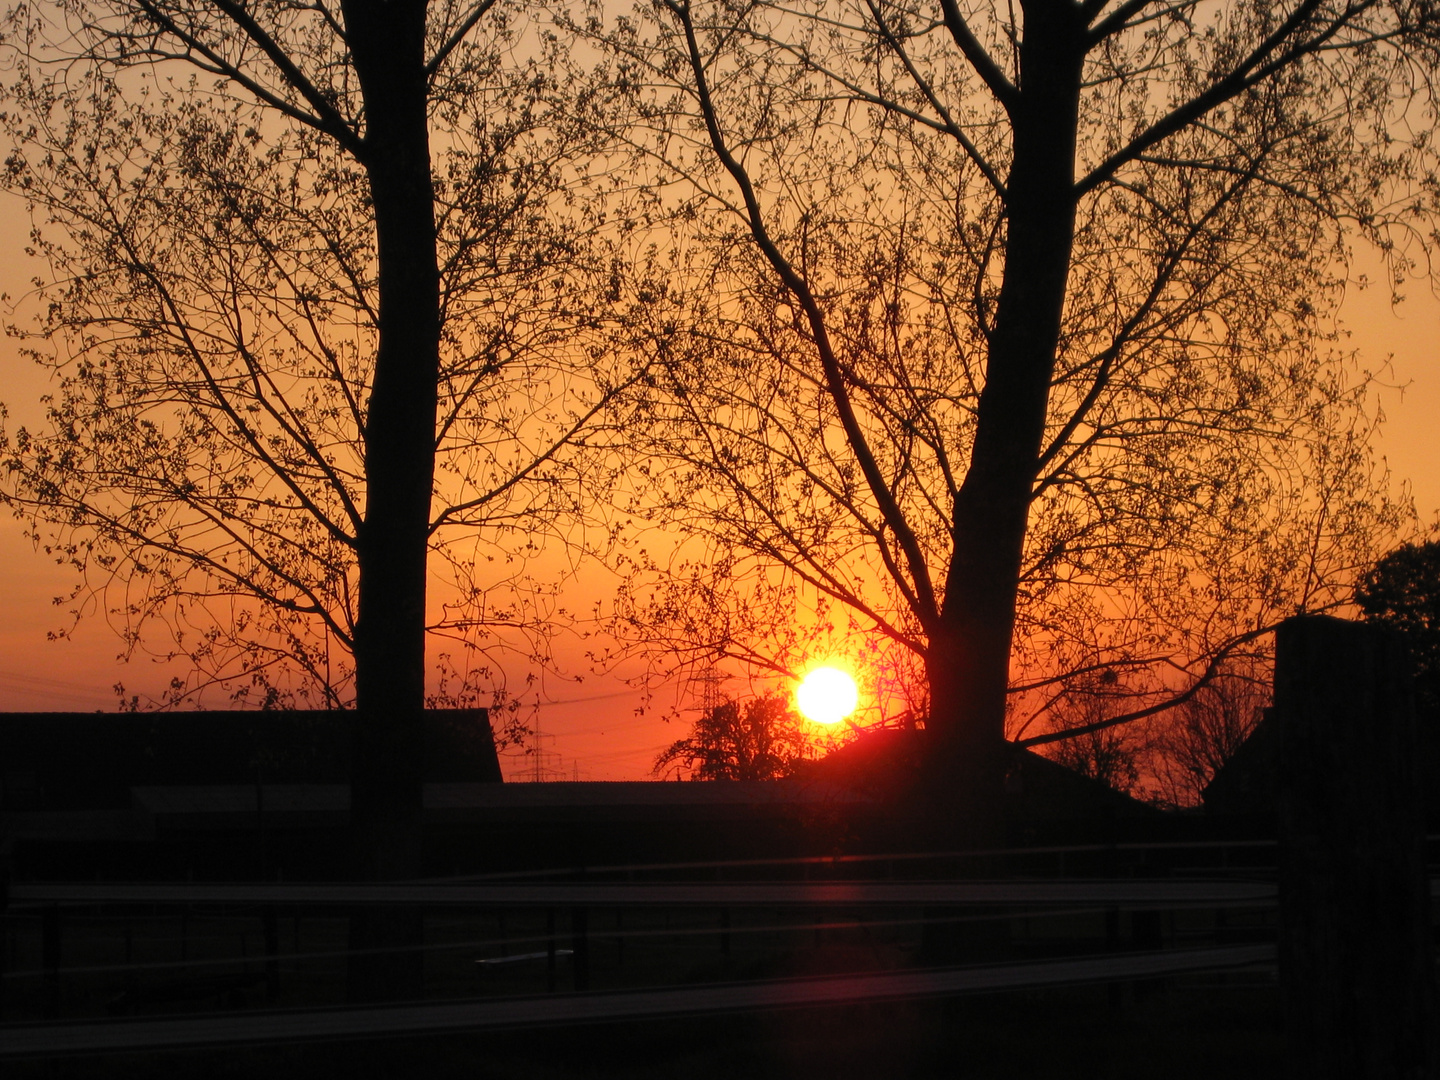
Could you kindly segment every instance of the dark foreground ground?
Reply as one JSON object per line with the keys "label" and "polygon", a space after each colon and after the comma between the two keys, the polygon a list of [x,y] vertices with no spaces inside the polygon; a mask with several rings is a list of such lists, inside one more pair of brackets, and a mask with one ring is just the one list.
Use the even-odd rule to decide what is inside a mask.
{"label": "dark foreground ground", "polygon": [[495,1080],[579,1080],[583,1078],[830,1078],[945,1077],[1005,1080],[1036,1078],[1130,1080],[1273,1077],[1283,1072],[1275,990],[1253,979],[1217,976],[1158,987],[1085,987],[949,1000],[787,1011],[763,1015],[742,1015],[368,1042],[7,1063],[8,1080],[264,1077],[268,1080],[323,1077]]}
{"label": "dark foreground ground", "polygon": [[[1252,968],[1155,980],[930,1000],[367,1041],[3,1063],[5,1080],[231,1077],[456,1080],[579,1080],[583,1078],[865,1078],[909,1077],[1218,1080],[1270,1077],[1283,1073],[1273,969]],[[737,911],[722,924],[714,911],[636,911],[595,913],[590,920],[590,987],[597,992],[915,968],[922,950],[921,910],[865,912]],[[263,936],[258,918],[245,912],[185,916],[137,912],[126,917],[76,910],[66,917],[57,1017],[70,1021],[119,1015],[195,1017],[218,1007],[228,1016],[267,1006],[258,948]],[[549,927],[542,912],[433,914],[427,922],[426,991],[431,1000],[525,997],[573,991],[579,980],[568,956],[548,977],[542,951],[549,934],[573,945],[566,917]],[[1273,937],[1269,909],[1185,910],[1165,913],[1036,911],[1007,922],[1004,951],[1015,960],[1101,954],[1108,948],[1139,947],[1144,927],[1159,935],[1150,947],[1245,943]],[[293,914],[277,920],[278,980],[271,1008],[332,1008],[344,1001],[344,919]],[[6,1020],[16,1024],[43,1020],[41,919],[29,913],[9,918]],[[250,981],[229,996],[158,994],[213,970],[250,973]],[[484,968],[477,957],[543,958]],[[955,926],[996,926],[993,916]]]}

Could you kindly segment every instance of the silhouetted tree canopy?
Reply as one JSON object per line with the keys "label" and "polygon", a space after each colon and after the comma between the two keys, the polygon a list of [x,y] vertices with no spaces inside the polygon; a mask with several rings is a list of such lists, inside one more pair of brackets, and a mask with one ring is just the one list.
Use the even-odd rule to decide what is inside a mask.
{"label": "silhouetted tree canopy", "polygon": [[1433,711],[1440,707],[1440,540],[1403,545],[1381,558],[1362,578],[1355,591],[1355,601],[1367,619],[1390,627],[1399,633],[1412,659],[1422,705]]}
{"label": "silhouetted tree canopy", "polygon": [[726,700],[708,710],[697,720],[690,735],[675,742],[658,756],[653,770],[660,776],[673,770],[686,773],[690,779],[756,781],[779,779],[792,774],[799,763],[815,756],[814,744],[806,733],[804,720],[791,708],[786,695],[771,693],[745,701]]}

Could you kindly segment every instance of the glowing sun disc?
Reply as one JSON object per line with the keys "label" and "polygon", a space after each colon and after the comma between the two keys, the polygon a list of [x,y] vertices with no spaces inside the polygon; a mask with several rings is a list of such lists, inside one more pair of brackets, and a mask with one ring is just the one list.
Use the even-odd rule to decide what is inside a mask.
{"label": "glowing sun disc", "polygon": [[796,704],[800,712],[810,720],[823,724],[833,724],[839,722],[855,710],[858,704],[858,689],[854,680],[848,673],[833,667],[819,667],[809,672],[796,690]]}

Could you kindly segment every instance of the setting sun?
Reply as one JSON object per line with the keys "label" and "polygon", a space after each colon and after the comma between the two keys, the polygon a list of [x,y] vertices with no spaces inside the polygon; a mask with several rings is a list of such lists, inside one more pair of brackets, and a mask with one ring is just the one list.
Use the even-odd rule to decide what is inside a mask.
{"label": "setting sun", "polygon": [[809,672],[796,690],[796,703],[799,710],[808,719],[821,724],[833,724],[839,722],[855,710],[858,703],[858,689],[854,680],[848,673],[833,667],[819,667]]}

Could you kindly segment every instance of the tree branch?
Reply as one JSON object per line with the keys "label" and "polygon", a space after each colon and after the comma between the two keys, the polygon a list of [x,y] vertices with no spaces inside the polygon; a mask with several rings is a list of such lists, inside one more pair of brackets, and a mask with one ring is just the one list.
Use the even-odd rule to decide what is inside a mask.
{"label": "tree branch", "polygon": [[960,11],[957,0],[940,0],[946,25],[960,50],[1000,104],[1011,113],[1019,101],[1019,92],[974,35]]}
{"label": "tree branch", "polygon": [[138,0],[139,7],[157,28],[175,37],[187,47],[205,57],[215,71],[241,86],[264,102],[297,121],[333,137],[358,159],[363,159],[366,145],[346,120],[300,70],[280,46],[254,19],[247,11],[231,0],[212,0],[216,5],[275,65],[287,83],[303,97],[316,112],[311,113],[304,111],[268,89],[227,60],[193,33],[182,28],[150,0]]}
{"label": "tree branch", "polygon": [[674,0],[663,0],[665,6],[680,22],[685,35],[690,65],[696,81],[696,92],[713,151],[741,191],[752,237],[779,277],[804,309],[826,377],[827,389],[836,406],[848,442],[884,518],[904,552],[916,596],[919,619],[932,624],[938,617],[938,602],[922,550],[892,491],[888,488],[856,416],[838,359],[833,351],[823,313],[805,281],[776,246],[764,223],[758,198],[747,171],[731,153],[720,128],[688,6]]}
{"label": "tree branch", "polygon": [[481,0],[445,42],[440,45],[435,54],[425,65],[424,73],[427,81],[433,78],[450,54],[462,43],[464,39],[486,13],[493,7],[497,0]]}
{"label": "tree branch", "polygon": [[1291,15],[1226,76],[1215,83],[1207,90],[1174,109],[1104,161],[1077,183],[1074,190],[1077,197],[1084,195],[1112,176],[1122,166],[1135,159],[1152,146],[1183,129],[1208,113],[1279,71],[1318,50],[1353,18],[1374,5],[1377,0],[1366,0],[1347,9],[1314,37],[1298,43],[1269,60],[1285,42],[1321,5],[1324,0],[1304,0]]}
{"label": "tree branch", "polygon": [[1235,649],[1244,644],[1274,631],[1279,624],[1271,623],[1238,636],[1227,643],[1214,654],[1204,670],[1186,690],[1160,703],[1138,710],[1096,722],[1015,741],[1012,745],[1021,748],[1026,748],[1058,742],[1133,722],[1179,706],[1192,698],[1215,678],[1224,662]]}

